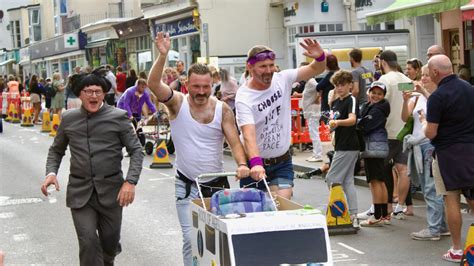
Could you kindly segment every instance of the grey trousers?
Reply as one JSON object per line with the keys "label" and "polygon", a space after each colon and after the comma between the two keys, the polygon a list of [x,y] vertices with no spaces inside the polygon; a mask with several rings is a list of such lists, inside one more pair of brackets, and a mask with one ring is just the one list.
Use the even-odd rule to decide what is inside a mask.
{"label": "grey trousers", "polygon": [[359,151],[335,151],[331,165],[329,171],[326,176],[326,181],[329,189],[333,183],[341,184],[346,197],[349,210],[351,216],[357,214],[358,210],[357,196],[354,181],[354,169],[359,155]]}
{"label": "grey trousers", "polygon": [[79,250],[80,266],[113,265],[115,256],[121,252],[120,237],[122,217],[122,207],[108,208],[101,206],[94,192],[90,200],[84,207],[77,209],[71,209],[72,216],[79,243]]}

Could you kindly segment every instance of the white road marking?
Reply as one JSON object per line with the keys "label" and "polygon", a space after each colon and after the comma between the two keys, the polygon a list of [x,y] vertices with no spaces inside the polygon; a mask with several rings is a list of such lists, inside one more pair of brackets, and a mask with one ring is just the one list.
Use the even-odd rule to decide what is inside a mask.
{"label": "white road marking", "polygon": [[3,206],[15,205],[24,204],[38,203],[43,202],[43,200],[39,198],[23,198],[19,199],[12,199],[8,200],[0,201],[0,207]]}
{"label": "white road marking", "polygon": [[154,171],[152,169],[144,166],[142,168],[147,170]]}
{"label": "white road marking", "polygon": [[333,262],[339,262],[350,261],[354,261],[358,259],[342,259],[340,260],[333,260]]}
{"label": "white road marking", "polygon": [[13,235],[13,237],[14,241],[18,242],[28,240],[28,238],[29,238],[27,234],[21,233],[23,234],[17,234]]}
{"label": "white road marking", "polygon": [[350,246],[341,242],[338,242],[337,244],[345,248],[355,252],[359,254],[364,255],[365,253]]}
{"label": "white road marking", "polygon": [[168,177],[170,177],[170,175],[165,173],[159,173],[162,175]]}
{"label": "white road marking", "polygon": [[166,180],[175,179],[175,177],[168,177],[164,178],[153,178],[147,179],[150,181],[159,181]]}
{"label": "white road marking", "polygon": [[15,213],[11,212],[2,212],[4,213],[0,213],[0,219],[6,219],[15,217]]}

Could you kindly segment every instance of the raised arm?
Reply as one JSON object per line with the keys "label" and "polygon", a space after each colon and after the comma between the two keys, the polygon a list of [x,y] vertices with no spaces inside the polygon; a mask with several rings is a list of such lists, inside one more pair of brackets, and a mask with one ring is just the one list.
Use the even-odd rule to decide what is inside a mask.
{"label": "raised arm", "polygon": [[326,65],[326,57],[324,51],[316,40],[308,38],[303,40],[305,41],[299,44],[305,49],[304,55],[311,58],[315,59],[308,65],[298,68],[297,77],[297,81],[306,80],[317,75],[325,71]]}
{"label": "raised arm", "polygon": [[168,108],[172,119],[175,116],[179,110],[180,103],[182,100],[182,93],[172,91],[169,86],[162,82],[162,77],[164,68],[166,61],[167,56],[170,48],[170,40],[168,32],[166,35],[162,32],[158,32],[155,39],[155,43],[156,47],[159,52],[159,55],[152,67],[148,79],[148,85],[150,90],[154,93],[157,98],[159,102],[163,102]]}

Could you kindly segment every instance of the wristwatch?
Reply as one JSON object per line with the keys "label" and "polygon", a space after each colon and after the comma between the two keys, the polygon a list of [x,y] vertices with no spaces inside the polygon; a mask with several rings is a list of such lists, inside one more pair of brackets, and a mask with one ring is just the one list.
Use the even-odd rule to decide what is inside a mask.
{"label": "wristwatch", "polygon": [[137,185],[137,182],[133,180],[129,179],[124,180],[130,184],[135,185]]}

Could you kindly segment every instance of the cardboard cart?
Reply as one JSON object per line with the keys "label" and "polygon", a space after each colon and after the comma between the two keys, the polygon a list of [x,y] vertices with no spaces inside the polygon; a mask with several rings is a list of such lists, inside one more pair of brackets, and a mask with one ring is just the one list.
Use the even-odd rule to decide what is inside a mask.
{"label": "cardboard cart", "polygon": [[[217,216],[210,212],[210,198],[193,200],[191,205],[192,219],[192,237],[193,265],[271,265],[292,264],[315,265],[332,265],[332,257],[325,216],[319,210],[311,209],[304,209],[301,205],[277,196],[275,200],[278,211],[268,212],[259,212],[224,216]],[[235,173],[224,173],[228,176],[235,175]],[[218,176],[224,176],[221,172]]]}

